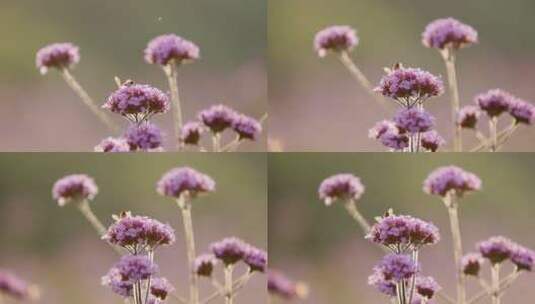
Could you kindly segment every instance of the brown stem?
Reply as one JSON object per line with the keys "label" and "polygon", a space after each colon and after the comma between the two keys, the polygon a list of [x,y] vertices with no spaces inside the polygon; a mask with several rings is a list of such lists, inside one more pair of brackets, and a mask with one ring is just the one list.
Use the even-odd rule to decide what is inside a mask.
{"label": "brown stem", "polygon": [[190,304],[199,304],[199,298],[198,277],[194,270],[194,262],[196,255],[194,235],[192,219],[191,208],[191,204],[187,202],[185,197],[182,195],[178,198],[177,203],[181,211],[185,233],[188,263],[189,273],[190,290],[189,301]]}

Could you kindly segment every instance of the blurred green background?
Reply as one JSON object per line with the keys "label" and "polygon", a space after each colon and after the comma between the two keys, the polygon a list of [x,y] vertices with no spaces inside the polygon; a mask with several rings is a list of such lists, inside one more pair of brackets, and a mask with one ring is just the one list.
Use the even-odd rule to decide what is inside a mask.
{"label": "blurred green background", "polygon": [[[398,214],[409,214],[432,222],[439,227],[442,237],[441,243],[421,251],[423,273],[435,277],[447,294],[454,295],[454,270],[447,212],[439,198],[425,194],[422,190],[422,184],[429,173],[439,166],[456,165],[475,173],[483,180],[483,190],[467,196],[460,203],[461,228],[466,252],[475,250],[475,243],[494,235],[504,235],[528,247],[535,249],[533,214],[535,210],[533,203],[535,170],[535,160],[531,154],[513,153],[495,155],[481,154],[438,154],[417,156],[386,153],[332,153],[328,154],[310,153],[278,153],[269,155],[269,188],[269,249],[271,266],[286,271],[290,276],[309,282],[311,295],[304,303],[318,304],[323,303],[386,303],[386,299],[366,284],[372,268],[379,260],[383,254],[380,249],[363,238],[361,230],[340,204],[334,203],[330,208],[318,199],[317,188],[325,178],[338,173],[352,173],[360,177],[366,188],[364,195],[357,203],[362,214],[372,222],[375,216],[381,216],[390,206]],[[524,303],[535,295],[533,274],[527,274],[520,278],[504,297],[503,303]],[[469,289],[472,293],[478,285],[474,280],[469,280]]]}
{"label": "blurred green background", "polygon": [[[35,54],[38,49],[52,42],[72,42],[80,46],[81,60],[73,72],[95,101],[102,104],[109,93],[115,89],[114,76],[151,84],[168,92],[167,83],[160,68],[144,62],[143,50],[150,39],[163,33],[175,33],[195,42],[201,49],[201,60],[182,68],[179,74],[179,83],[184,106],[184,116],[186,120],[194,119],[198,111],[214,103],[224,103],[257,118],[267,111],[265,60],[266,38],[266,1],[232,0],[219,1],[207,0],[102,0],[80,1],[57,0],[37,1],[8,1],[0,1],[0,18],[4,21],[0,33],[4,42],[0,50],[0,100],[3,109],[0,115],[0,127],[4,130],[0,151],[88,151],[109,133],[66,85],[55,70],[42,77],[35,67]],[[155,119],[167,132],[168,146],[173,147],[171,113]],[[257,143],[246,143],[242,150],[264,150],[264,138]]]}
{"label": "blurred green background", "polygon": [[[286,151],[385,151],[381,145],[367,138],[367,131],[376,122],[392,115],[383,111],[351,77],[347,70],[332,56],[320,60],[313,50],[312,42],[316,32],[327,26],[337,24],[347,24],[357,29],[361,41],[351,56],[375,86],[383,73],[383,67],[390,67],[398,61],[408,66],[423,68],[446,79],[445,68],[437,51],[425,48],[421,43],[421,34],[428,23],[434,19],[452,16],[475,27],[479,32],[480,44],[460,51],[458,55],[458,75],[462,104],[471,104],[475,94],[497,87],[510,91],[520,97],[533,101],[535,97],[535,87],[532,82],[535,77],[535,39],[533,34],[535,2],[530,0],[470,0],[431,1],[423,0],[270,0],[268,11],[269,18],[268,39],[270,114],[270,137],[278,141]],[[449,110],[449,100],[448,93],[428,103],[428,108],[437,118],[437,129],[450,143]],[[533,151],[535,147],[535,128],[521,128],[506,147],[507,151]],[[465,133],[467,146],[473,146],[474,134]]]}
{"label": "blurred green background", "polygon": [[[67,153],[29,153],[9,154],[0,154],[0,268],[10,269],[30,281],[39,284],[42,291],[42,299],[37,303],[122,303],[121,299],[105,287],[100,286],[100,279],[117,260],[117,256],[105,242],[100,240],[92,228],[74,206],[58,207],[51,197],[51,188],[55,181],[65,175],[75,173],[86,173],[94,178],[99,188],[99,193],[91,205],[97,216],[107,225],[112,223],[111,215],[130,209],[134,214],[146,215],[168,223],[175,228],[177,241],[173,246],[162,248],[156,253],[161,275],[171,280],[182,296],[187,292],[186,257],[182,225],[178,209],[173,201],[156,193],[155,184],[166,171],[178,166],[190,166],[211,176],[216,182],[216,192],[198,198],[194,203],[193,214],[198,253],[207,252],[210,243],[228,236],[237,236],[261,248],[267,249],[267,172],[265,156],[257,153],[216,155],[202,154],[157,154],[115,155]],[[238,302],[253,303],[265,297],[265,276],[255,276],[238,298]],[[212,292],[209,281],[204,279],[202,287],[205,295]],[[221,299],[213,303],[222,303]]]}

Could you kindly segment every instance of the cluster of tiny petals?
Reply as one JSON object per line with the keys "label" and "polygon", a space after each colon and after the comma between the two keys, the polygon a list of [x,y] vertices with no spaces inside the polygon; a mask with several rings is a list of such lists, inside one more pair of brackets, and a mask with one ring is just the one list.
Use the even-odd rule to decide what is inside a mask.
{"label": "cluster of tiny petals", "polygon": [[142,246],[147,245],[153,248],[162,245],[172,245],[175,241],[175,236],[173,228],[167,224],[164,224],[154,219],[143,216],[135,216],[127,215],[120,218],[113,224],[109,227],[107,233],[102,237],[112,244],[124,247],[136,246],[138,245]]}
{"label": "cluster of tiny petals", "polygon": [[124,85],[110,95],[102,107],[111,111],[112,112],[125,116],[129,115],[143,115],[148,116],[154,114],[167,112],[170,108],[169,96],[157,88],[144,84],[133,84],[131,85]]}
{"label": "cluster of tiny petals", "polygon": [[483,262],[484,264],[484,259],[482,255],[479,253],[469,253],[462,257],[461,262],[461,268],[463,272],[465,275],[478,276],[481,269]]}
{"label": "cluster of tiny petals", "polygon": [[379,85],[374,90],[385,96],[398,100],[402,100],[412,98],[422,99],[441,95],[444,91],[443,81],[438,77],[426,71],[416,68],[399,68],[392,70],[381,78]]}
{"label": "cluster of tiny petals", "polygon": [[212,274],[214,268],[217,263],[217,261],[216,257],[212,254],[202,254],[195,259],[193,268],[195,273],[200,276],[210,277]]}
{"label": "cluster of tiny petals", "polygon": [[383,120],[378,122],[369,130],[368,134],[369,138],[374,139],[379,139],[380,137],[388,132],[398,132],[398,130],[394,122],[389,120]]}
{"label": "cluster of tiny petals", "polygon": [[314,42],[314,47],[319,57],[325,57],[329,51],[337,52],[344,51],[350,51],[358,44],[359,40],[356,33],[356,30],[348,26],[330,26],[318,32],[315,37]]}
{"label": "cluster of tiny petals", "polygon": [[249,248],[247,244],[242,240],[235,237],[229,237],[217,242],[211,244],[210,248],[215,257],[220,260],[226,265],[231,265],[243,260],[247,253]]}
{"label": "cluster of tiny petals", "polygon": [[515,98],[509,103],[508,113],[519,123],[530,125],[535,121],[535,105],[520,99]]}
{"label": "cluster of tiny petals", "polygon": [[463,195],[466,192],[480,190],[481,186],[481,180],[474,174],[455,166],[447,166],[445,167],[441,167],[433,171],[424,182],[423,188],[426,193],[441,196],[446,196],[450,191],[454,191],[459,196]]}
{"label": "cluster of tiny petals", "polygon": [[396,285],[394,282],[385,279],[383,273],[379,271],[380,270],[376,268],[375,270],[374,268],[374,273],[368,277],[368,283],[369,285],[374,287],[381,293],[392,297],[396,296],[397,292]]}
{"label": "cluster of tiny petals", "polygon": [[14,274],[6,270],[0,269],[0,296],[5,295],[18,300],[23,300],[28,299],[31,295],[30,288],[29,284]]}
{"label": "cluster of tiny petals", "polygon": [[434,152],[435,152],[442,146],[446,143],[444,139],[440,135],[437,131],[433,130],[426,132],[422,134],[421,139],[421,144],[423,148],[429,151]]}
{"label": "cluster of tiny petals", "polygon": [[511,254],[511,262],[516,265],[519,270],[532,271],[535,261],[535,252],[532,250],[519,245],[515,244]]}
{"label": "cluster of tiny petals", "polygon": [[395,151],[399,151],[404,149],[408,147],[409,143],[409,138],[406,134],[397,132],[389,132],[391,131],[384,133],[379,139],[382,144],[387,147]]}
{"label": "cluster of tiny petals", "polygon": [[478,121],[481,114],[481,110],[477,107],[472,105],[468,105],[463,107],[458,111],[457,116],[457,120],[456,122],[460,127],[468,129],[475,129]]}
{"label": "cluster of tiny petals", "polygon": [[346,173],[342,173],[331,176],[325,179],[320,185],[318,191],[320,199],[324,201],[327,206],[331,205],[334,201],[339,200],[344,200],[351,199],[358,200],[363,194],[365,189],[363,185],[360,180],[360,178],[352,174]]}
{"label": "cluster of tiny petals", "polygon": [[165,34],[155,38],[149,42],[145,50],[145,59],[148,63],[152,64],[167,65],[171,60],[175,60],[176,63],[179,63],[196,60],[200,57],[199,47],[192,42],[174,34]]}
{"label": "cluster of tiny petals", "polygon": [[401,133],[408,132],[412,134],[421,133],[428,131],[434,126],[434,117],[428,112],[422,109],[413,107],[407,109],[405,108],[398,111],[394,117],[394,121]]}
{"label": "cluster of tiny petals", "polygon": [[476,30],[470,26],[459,21],[453,18],[446,18],[442,19],[438,19],[427,25],[422,35],[422,41],[425,47],[442,49],[450,47],[454,49],[458,49],[478,42],[478,34]]}
{"label": "cluster of tiny petals", "polygon": [[130,151],[130,147],[125,138],[119,137],[120,138],[109,137],[104,139],[103,139],[98,145],[94,147],[94,151],[97,152],[128,152]]}
{"label": "cluster of tiny petals", "polygon": [[258,248],[249,245],[247,249],[243,259],[244,263],[248,265],[249,266],[251,271],[265,272],[267,267],[268,258],[267,256],[267,252]]}
{"label": "cluster of tiny petals", "polygon": [[53,198],[57,200],[59,205],[63,206],[71,201],[82,200],[86,199],[92,201],[98,192],[98,188],[92,178],[84,174],[72,174],[64,177],[58,180],[54,185],[52,191]]}
{"label": "cluster of tiny petals", "polygon": [[376,267],[374,271],[380,272],[384,276],[385,280],[391,280],[395,282],[398,282],[402,280],[409,279],[415,275],[419,272],[419,267],[408,255],[402,254],[389,254],[384,257]]}
{"label": "cluster of tiny petals", "polygon": [[418,247],[424,245],[429,245],[436,244],[440,239],[439,229],[433,224],[420,219],[405,215],[391,215],[382,218],[372,226],[366,238],[374,242],[385,246],[398,245],[411,245],[414,247]]}
{"label": "cluster of tiny petals", "polygon": [[238,115],[236,111],[224,105],[215,105],[211,107],[200,112],[198,116],[199,120],[213,132],[215,133],[219,133],[232,126]]}
{"label": "cluster of tiny petals", "polygon": [[147,121],[140,124],[131,124],[127,129],[124,136],[130,148],[130,150],[134,151],[138,150],[145,151],[153,151],[162,147],[163,141],[163,137],[162,132],[159,127],[154,124]]}
{"label": "cluster of tiny petals", "polygon": [[174,291],[174,288],[166,278],[151,278],[150,294],[159,299],[164,300],[167,298],[168,294]]}
{"label": "cluster of tiny petals", "polygon": [[158,271],[157,265],[150,260],[147,256],[141,255],[127,255],[122,257],[118,263],[114,267],[118,270],[124,281],[134,282],[147,279]]}
{"label": "cluster of tiny petals", "polygon": [[238,114],[234,119],[231,126],[233,130],[237,133],[240,139],[244,139],[255,140],[262,131],[262,127],[260,123],[255,119],[251,117],[242,114]]}
{"label": "cluster of tiny petals", "polygon": [[301,284],[294,281],[289,278],[284,274],[277,270],[270,269],[267,273],[267,287],[270,294],[276,295],[284,299],[289,300],[300,298],[304,298],[306,295],[306,291]]}
{"label": "cluster of tiny petals", "polygon": [[433,279],[435,278],[429,277],[417,276],[415,280],[415,289],[418,294],[423,297],[429,299],[433,298],[436,293],[441,289],[441,286]]}
{"label": "cluster of tiny petals", "polygon": [[413,298],[410,304],[436,304],[436,302],[432,299],[428,299],[419,295],[420,294],[415,294],[414,293]]}
{"label": "cluster of tiny petals", "polygon": [[505,91],[498,89],[493,89],[480,94],[475,97],[475,102],[481,110],[485,112],[489,117],[496,117],[505,112],[509,109],[512,102],[515,98],[513,95]]}
{"label": "cluster of tiny petals", "polygon": [[113,292],[121,296],[126,298],[132,296],[133,286],[133,282],[126,279],[122,276],[118,268],[114,267],[109,270],[109,271],[106,275],[102,277],[102,285],[109,287]]}
{"label": "cluster of tiny petals", "polygon": [[55,43],[46,46],[42,48],[37,52],[36,57],[36,67],[40,70],[41,74],[46,74],[49,68],[56,68],[58,69],[69,68],[73,66],[79,62],[80,58],[79,52],[79,48],[71,43]]}
{"label": "cluster of tiny petals", "polygon": [[497,237],[492,237],[485,241],[483,241],[477,244],[477,247],[482,256],[487,259],[493,264],[497,264],[502,262],[510,258],[513,252],[515,244],[509,239],[501,236],[495,236]]}
{"label": "cluster of tiny petals", "polygon": [[177,198],[186,192],[194,196],[200,193],[211,192],[215,191],[215,182],[211,177],[196,170],[188,167],[179,167],[171,170],[164,174],[157,184],[157,190],[159,194]]}
{"label": "cluster of tiny petals", "polygon": [[194,122],[189,122],[184,124],[181,129],[179,139],[181,143],[189,145],[198,145],[199,142],[202,134],[204,133],[205,129],[202,124],[198,122],[192,121]]}

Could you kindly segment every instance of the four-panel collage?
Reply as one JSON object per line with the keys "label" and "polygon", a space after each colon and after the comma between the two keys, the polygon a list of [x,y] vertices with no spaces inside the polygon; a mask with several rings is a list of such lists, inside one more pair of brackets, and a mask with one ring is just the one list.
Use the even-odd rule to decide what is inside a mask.
{"label": "four-panel collage", "polygon": [[535,2],[528,0],[427,1],[423,0],[91,0],[6,1],[0,3],[4,42],[0,48],[0,127],[3,131],[0,150],[0,304],[394,304],[527,304],[534,297],[535,269],[534,209],[535,151],[535,39],[533,35]]}

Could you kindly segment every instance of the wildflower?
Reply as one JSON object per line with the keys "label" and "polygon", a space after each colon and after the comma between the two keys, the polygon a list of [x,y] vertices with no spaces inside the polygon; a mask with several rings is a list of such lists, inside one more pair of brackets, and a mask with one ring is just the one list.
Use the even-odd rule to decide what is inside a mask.
{"label": "wildflower", "polygon": [[145,84],[134,84],[132,85],[124,85],[114,92],[110,94],[105,103],[102,107],[116,113],[131,119],[137,122],[144,120],[155,114],[167,112],[170,108],[170,103],[167,95],[158,89]]}
{"label": "wildflower", "polygon": [[475,129],[481,113],[480,109],[478,107],[470,105],[469,105],[462,107],[457,114],[457,120],[456,122],[460,127],[468,129]]}
{"label": "wildflower", "polygon": [[511,255],[511,260],[517,267],[520,270],[532,271],[535,261],[535,253],[534,251],[519,245],[514,245]]}
{"label": "wildflower", "polygon": [[424,45],[429,48],[445,49],[446,48],[458,49],[478,42],[478,34],[476,30],[470,26],[459,21],[453,18],[446,18],[444,19],[438,19],[428,24],[425,29],[422,35],[422,41]]}
{"label": "wildflower", "polygon": [[174,287],[170,284],[168,280],[164,278],[154,278],[151,280],[151,284],[150,291],[151,295],[162,300],[164,300],[167,298],[168,294],[174,291]]}
{"label": "wildflower", "polygon": [[239,136],[240,140],[247,139],[251,140],[255,140],[261,132],[262,128],[261,124],[255,119],[251,117],[244,115],[237,115],[232,122],[232,128]]}
{"label": "wildflower", "polygon": [[26,300],[32,298],[36,296],[35,291],[28,283],[19,277],[12,273],[5,270],[0,269],[0,297],[4,296],[4,295],[17,300]]}
{"label": "wildflower", "polygon": [[325,57],[328,51],[332,51],[333,52],[350,51],[358,44],[359,40],[354,29],[348,26],[330,26],[318,32],[315,37],[314,42],[314,47],[319,57]]}
{"label": "wildflower", "polygon": [[157,297],[151,296],[149,296],[147,300],[147,303],[145,304],[161,304],[165,302]]}
{"label": "wildflower", "polygon": [[409,143],[409,137],[405,134],[401,134],[398,132],[392,132],[391,131],[384,133],[379,139],[380,141],[383,145],[396,151],[402,150],[408,147]]}
{"label": "wildflower", "polygon": [[173,228],[167,224],[164,224],[154,219],[143,216],[132,216],[129,212],[124,215],[116,218],[116,222],[109,227],[107,232],[102,238],[112,244],[123,247],[130,247],[137,248],[137,246],[143,247],[147,246],[153,249],[161,245],[172,245],[175,241],[175,237]]}
{"label": "wildflower", "polygon": [[130,151],[130,147],[124,138],[119,138],[109,137],[104,139],[94,148],[95,153],[96,152],[128,152]]}
{"label": "wildflower", "polygon": [[56,68],[60,70],[66,68],[70,68],[79,62],[80,58],[79,52],[79,48],[71,43],[55,43],[46,46],[42,48],[37,52],[36,57],[36,65],[39,70],[41,74],[46,74],[49,68]]}
{"label": "wildflower", "polygon": [[409,99],[413,99],[417,102],[420,102],[428,98],[441,95],[444,91],[443,83],[440,78],[426,71],[416,68],[399,68],[391,71],[381,78],[379,85],[374,90],[385,96],[398,100],[405,100],[406,105],[411,106],[415,103],[410,103]]}
{"label": "wildflower", "polygon": [[394,118],[394,121],[401,132],[401,133],[408,132],[412,134],[421,133],[425,132],[431,129],[434,125],[434,117],[423,109],[410,108],[408,109],[402,109],[398,111]]}
{"label": "wildflower", "polygon": [[103,286],[107,286],[115,293],[123,297],[127,298],[133,296],[133,282],[128,280],[124,280],[118,268],[112,267],[106,275],[102,277],[101,281]]}
{"label": "wildflower", "polygon": [[462,271],[465,275],[478,276],[481,269],[481,267],[484,262],[483,256],[481,254],[477,253],[469,253],[462,257],[461,262],[461,267]]}
{"label": "wildflower", "polygon": [[352,174],[338,174],[330,177],[324,180],[320,185],[318,191],[320,199],[324,201],[327,206],[331,205],[331,204],[337,200],[357,200],[361,197],[364,192],[364,187],[358,177]]}
{"label": "wildflower", "polygon": [[507,238],[500,236],[492,237],[485,241],[480,242],[477,246],[480,252],[483,257],[488,259],[493,265],[498,264],[510,258],[513,252],[514,246],[513,242]]}
{"label": "wildflower", "polygon": [[374,287],[381,293],[392,297],[396,296],[397,292],[396,288],[396,284],[389,280],[385,280],[383,273],[381,272],[377,269],[375,269],[373,274],[368,277],[368,284]]}
{"label": "wildflower", "polygon": [[200,57],[199,47],[192,42],[185,39],[174,34],[165,34],[152,39],[148,44],[144,52],[146,61],[151,64],[167,65],[172,60],[179,64],[196,60]]}
{"label": "wildflower", "polygon": [[475,102],[479,107],[483,111],[490,117],[496,117],[509,109],[512,101],[514,98],[511,94],[505,91],[498,89],[494,89],[480,94],[475,97]]}
{"label": "wildflower", "polygon": [[299,282],[295,282],[279,271],[270,269],[268,272],[268,292],[271,294],[277,295],[285,299],[291,300],[292,299],[305,299],[308,293],[308,289],[305,284]]}
{"label": "wildflower", "polygon": [[398,132],[398,130],[394,122],[392,121],[387,120],[383,120],[378,122],[369,130],[368,134],[369,138],[374,139],[380,139],[381,136],[389,132],[393,132],[394,133]]}
{"label": "wildflower", "polygon": [[250,247],[247,249],[243,259],[244,263],[248,265],[250,268],[251,273],[252,271],[265,272],[267,265],[268,260],[267,257],[267,252],[263,250],[256,248],[252,246],[248,246]]}
{"label": "wildflower", "polygon": [[161,148],[162,146],[163,138],[161,130],[156,125],[151,123],[147,121],[139,125],[135,124],[130,125],[126,131],[124,136],[129,146],[132,151],[138,150],[145,151],[149,151]]}
{"label": "wildflower", "polygon": [[419,272],[419,267],[409,256],[402,254],[389,254],[384,257],[376,267],[375,271],[379,272],[383,275],[386,280],[391,280],[395,282],[399,282],[403,280],[411,278]]}
{"label": "wildflower", "polygon": [[157,190],[159,194],[172,197],[179,198],[184,192],[193,197],[201,193],[211,192],[215,191],[215,183],[211,177],[193,169],[188,167],[180,167],[171,170],[164,174],[157,184]]}
{"label": "wildflower", "polygon": [[420,219],[405,215],[390,215],[385,217],[380,218],[378,222],[373,225],[366,237],[368,239],[375,243],[380,244],[385,246],[410,245],[416,248],[425,245],[430,245],[438,243],[440,236],[438,228],[433,224]]}
{"label": "wildflower", "polygon": [[114,266],[118,271],[122,278],[131,282],[134,282],[147,279],[158,271],[158,268],[156,264],[150,261],[150,260],[147,256],[137,255],[127,255],[122,257],[118,263]]}
{"label": "wildflower", "polygon": [[199,113],[199,120],[206,126],[214,133],[219,133],[232,126],[238,114],[232,109],[226,106],[222,105],[214,105],[209,108],[204,110]]}
{"label": "wildflower", "polygon": [[415,289],[417,293],[421,296],[426,298],[429,299],[433,298],[436,293],[441,289],[440,285],[433,279],[435,278],[429,277],[417,276],[415,280]]}
{"label": "wildflower", "polygon": [[421,139],[421,144],[423,148],[429,151],[434,152],[435,152],[442,146],[446,143],[444,139],[434,130],[431,130],[426,132],[422,134]]}
{"label": "wildflower", "polygon": [[455,166],[449,166],[445,167],[441,167],[433,171],[424,182],[423,190],[427,193],[430,194],[442,196],[446,196],[452,190],[457,196],[461,196],[468,192],[482,189],[481,188],[481,180],[474,174]]}
{"label": "wildflower", "polygon": [[534,122],[535,118],[535,106],[532,104],[517,98],[510,100],[508,110],[509,114],[515,119],[517,123],[522,123],[530,125]]}
{"label": "wildflower", "polygon": [[64,177],[58,180],[54,185],[52,191],[53,198],[58,201],[59,206],[63,206],[72,201],[93,200],[97,193],[98,193],[98,189],[93,179],[85,174],[72,174]]}
{"label": "wildflower", "polygon": [[198,145],[200,138],[202,134],[205,130],[203,126],[200,123],[196,122],[188,122],[183,125],[180,134],[179,138],[180,142],[185,144],[192,145]]}
{"label": "wildflower", "polygon": [[214,255],[212,254],[205,254],[198,256],[194,261],[194,266],[193,268],[195,273],[200,276],[211,277],[214,268],[217,263],[217,261]]}
{"label": "wildflower", "polygon": [[210,247],[212,252],[216,258],[222,261],[226,265],[231,265],[236,263],[243,259],[247,253],[248,245],[241,240],[234,237],[230,237],[217,242],[212,243]]}

